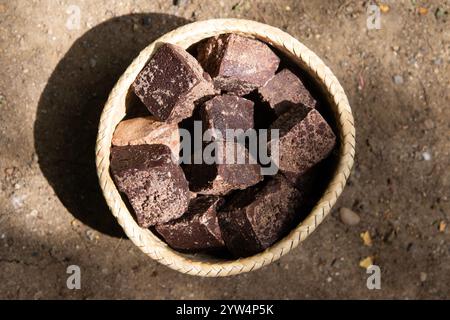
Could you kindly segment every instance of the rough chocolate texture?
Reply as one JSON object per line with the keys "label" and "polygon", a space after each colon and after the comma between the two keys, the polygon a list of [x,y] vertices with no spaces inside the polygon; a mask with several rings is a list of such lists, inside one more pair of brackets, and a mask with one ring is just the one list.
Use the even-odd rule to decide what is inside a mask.
{"label": "rough chocolate texture", "polygon": [[159,120],[173,123],[178,122],[190,116],[194,109],[194,102],[208,95],[213,95],[215,92],[210,78],[203,70],[195,58],[180,47],[170,44],[163,44],[155,53],[136,79],[132,86],[135,93],[142,101],[155,118]]}
{"label": "rough chocolate texture", "polygon": [[224,243],[222,239],[221,232],[218,223],[216,212],[216,207],[222,201],[221,198],[214,196],[199,196],[191,201],[188,211],[180,218],[171,221],[165,224],[157,225],[156,230],[166,241],[172,248],[185,251],[193,251],[216,250],[224,247]]}
{"label": "rough chocolate texture", "polygon": [[295,188],[281,175],[277,175],[270,181],[240,192],[230,199],[226,205],[218,214],[219,224],[222,232],[222,236],[226,246],[232,254],[239,257],[243,257],[255,254],[267,248],[284,236],[292,229],[297,213],[301,206],[301,193]]}
{"label": "rough chocolate texture", "polygon": [[304,107],[302,108],[298,107],[290,110],[279,117],[271,126],[272,129],[279,129],[279,168],[284,175],[288,177],[293,181],[317,163],[328,156],[335,146],[336,138],[331,128],[317,110]]}
{"label": "rough chocolate texture", "polygon": [[223,139],[226,139],[226,129],[242,129],[245,133],[245,131],[254,127],[254,102],[234,95],[225,94],[227,95],[217,96],[206,102],[204,104],[201,109],[201,115],[204,129],[213,129],[219,132]]}
{"label": "rough chocolate texture", "polygon": [[264,101],[268,102],[278,116],[290,109],[288,108],[294,107],[300,103],[310,108],[315,108],[317,102],[306,88],[300,78],[299,78],[293,73],[287,69],[284,69],[278,73],[263,86],[258,90]]}
{"label": "rough chocolate texture", "polygon": [[259,87],[263,86],[275,73],[279,65],[280,59],[267,45],[260,41],[244,37],[234,34],[224,34],[211,38],[200,46],[198,50],[198,60],[203,67],[212,77],[216,88],[225,91],[234,93],[238,95],[244,95]]}
{"label": "rough chocolate texture", "polygon": [[157,121],[152,115],[147,117],[140,117],[122,121],[117,126],[112,139],[112,145],[115,146],[138,145],[143,144],[162,144],[166,145],[170,148],[175,159],[179,159],[180,145],[180,138],[177,124],[168,124]]}
{"label": "rough chocolate texture", "polygon": [[112,174],[119,191],[123,192],[127,197],[136,214],[138,224],[143,227],[148,227],[153,225],[170,221],[179,217],[187,210],[189,202],[189,193],[188,184],[181,167],[173,162],[172,155],[170,148],[164,145],[159,144],[157,145],[144,145],[113,147],[111,150],[111,168]]}
{"label": "rough chocolate texture", "polygon": [[[232,190],[243,189],[256,184],[262,180],[261,169],[258,164],[250,164],[250,155],[245,147],[238,143],[221,141],[217,143],[221,151],[221,163],[207,164],[195,164],[185,165],[184,170],[189,181],[189,186],[191,190],[199,194],[224,195]],[[226,155],[228,149],[229,153],[231,159],[236,159],[236,155],[239,154],[243,156],[243,163],[236,163],[226,164],[231,162],[226,160]]]}

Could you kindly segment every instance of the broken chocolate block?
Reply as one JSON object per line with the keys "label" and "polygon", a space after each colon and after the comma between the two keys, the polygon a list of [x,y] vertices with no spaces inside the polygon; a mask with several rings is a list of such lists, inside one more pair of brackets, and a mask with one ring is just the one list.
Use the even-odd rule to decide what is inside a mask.
{"label": "broken chocolate block", "polygon": [[[328,156],[335,146],[336,138],[331,128],[325,120],[316,109],[307,108],[301,105],[298,105],[282,115],[272,124],[271,129],[279,129],[279,146],[278,155],[279,162],[278,166],[282,173],[294,183],[297,178],[317,163]],[[272,157],[276,158],[277,156],[268,146]]]}
{"label": "broken chocolate block", "polygon": [[278,73],[263,86],[258,90],[264,101],[268,102],[278,116],[287,111],[289,108],[294,107],[300,103],[310,108],[315,108],[317,102],[306,88],[300,78],[287,69],[284,69]]}
{"label": "broken chocolate block", "polygon": [[198,47],[198,60],[203,67],[212,77],[216,88],[228,92],[232,92],[238,95],[242,95],[247,94],[253,90],[262,86],[274,75],[279,65],[280,60],[276,54],[263,42],[233,34],[224,34],[211,38]]}
{"label": "broken chocolate block", "polygon": [[167,222],[174,219],[178,218],[187,210],[189,202],[189,194],[188,183],[180,166],[173,162],[171,149],[164,145],[159,144],[157,145],[144,145],[113,147],[111,150],[111,169],[113,177],[119,190],[124,193],[127,197],[136,214],[138,224],[145,228],[153,225]]}
{"label": "broken chocolate block", "polygon": [[277,175],[272,180],[245,190],[234,195],[228,202],[223,209],[218,212],[218,218],[224,242],[229,251],[236,256],[243,257],[255,254],[267,248],[284,236],[291,230],[298,214],[302,201],[300,192],[295,188],[281,175]]}
{"label": "broken chocolate block", "polygon": [[163,44],[151,58],[148,64],[140,73],[133,84],[133,90],[146,106],[151,113],[160,121],[164,121],[172,123],[178,122],[190,116],[194,109],[194,102],[206,96],[215,94],[210,77],[204,72],[199,64],[194,57],[181,48],[172,44]]}
{"label": "broken chocolate block", "polygon": [[172,248],[180,250],[189,251],[218,250],[224,246],[216,214],[216,207],[221,202],[221,198],[214,196],[201,196],[192,200],[187,211],[182,217],[164,224],[158,225],[156,227],[157,232],[161,235]]}
{"label": "broken chocolate block", "polygon": [[199,194],[224,195],[232,190],[239,189],[243,189],[256,184],[262,180],[261,169],[254,159],[253,160],[244,146],[238,143],[221,141],[222,142],[214,142],[205,147],[208,148],[215,144],[217,153],[214,157],[218,160],[211,164],[204,163],[200,164],[188,164],[183,168],[189,182],[190,190]]}
{"label": "broken chocolate block", "polygon": [[175,159],[178,160],[180,151],[180,138],[177,124],[167,124],[162,122],[156,121],[154,117],[149,116],[147,117],[140,117],[122,121],[117,126],[112,139],[112,145],[115,146],[138,145],[143,144],[162,144],[166,145],[170,148]]}
{"label": "broken chocolate block", "polygon": [[[245,132],[245,131],[254,127],[254,111],[253,107],[254,105],[252,101],[233,95],[227,95],[217,96],[206,102],[204,104],[201,109],[201,113],[204,129],[209,129],[216,130],[217,134],[212,134],[216,140],[218,134],[221,138],[220,140],[227,140],[226,133],[227,128],[232,130],[241,129]],[[234,136],[230,138],[234,140]]]}

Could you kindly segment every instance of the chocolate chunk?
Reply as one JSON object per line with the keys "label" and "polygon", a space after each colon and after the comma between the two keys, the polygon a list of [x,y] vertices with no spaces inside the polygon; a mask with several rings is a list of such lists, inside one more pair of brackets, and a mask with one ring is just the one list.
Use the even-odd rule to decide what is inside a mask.
{"label": "chocolate chunk", "polygon": [[[294,181],[301,175],[317,163],[328,156],[335,145],[336,138],[331,128],[317,110],[298,105],[298,107],[294,108],[283,114],[272,124],[271,129],[279,129],[279,168],[284,175]],[[274,153],[273,157],[277,156]]]}
{"label": "chocolate chunk", "polygon": [[178,122],[190,116],[194,109],[194,102],[208,95],[213,95],[215,91],[209,76],[204,72],[198,62],[188,53],[180,47],[170,44],[163,44],[154,54],[147,65],[138,76],[132,86],[136,94],[146,106],[151,113],[159,120],[173,123]]}
{"label": "chocolate chunk", "polygon": [[239,257],[248,256],[259,252],[269,247],[290,231],[296,221],[296,217],[301,206],[301,193],[296,189],[281,175],[278,175],[264,185],[258,185],[238,193],[228,201],[224,208],[219,211],[218,216],[219,223],[225,244],[231,253]]}
{"label": "chocolate chunk", "polygon": [[221,198],[214,196],[201,196],[192,200],[187,211],[182,217],[164,224],[158,225],[156,227],[157,232],[161,235],[172,248],[187,251],[192,251],[215,250],[224,247],[224,245],[218,223],[216,212],[217,205],[221,202]]}
{"label": "chocolate chunk", "polygon": [[170,148],[175,159],[179,159],[180,145],[180,138],[177,124],[167,124],[162,122],[156,121],[154,117],[149,116],[147,117],[140,117],[122,121],[117,126],[112,139],[112,145],[115,146],[138,145],[143,144],[162,144],[166,145]]}
{"label": "chocolate chunk", "polygon": [[287,111],[288,109],[301,103],[302,104],[310,108],[315,108],[317,102],[306,88],[300,78],[299,78],[288,69],[284,69],[278,73],[263,86],[258,90],[264,101],[268,102],[278,116]]}
{"label": "chocolate chunk", "polygon": [[181,167],[173,162],[171,149],[164,145],[159,144],[157,145],[144,145],[113,147],[111,151],[111,169],[113,177],[119,190],[124,193],[127,197],[136,214],[138,224],[143,227],[148,227],[153,225],[170,221],[179,217],[187,210],[189,202],[189,193],[188,184]]}
{"label": "chocolate chunk", "polygon": [[233,95],[227,95],[217,96],[206,102],[201,109],[201,113],[204,129],[212,129],[217,130],[219,135],[224,139],[226,139],[226,129],[242,129],[245,133],[245,131],[254,127],[254,112],[253,107],[254,105],[252,101]]}
{"label": "chocolate chunk", "polygon": [[256,184],[262,180],[261,169],[257,163],[251,163],[253,160],[244,146],[238,143],[221,141],[210,143],[207,147],[213,146],[211,144],[216,144],[217,155],[216,156],[217,161],[212,164],[208,164],[204,162],[201,164],[193,164],[185,165],[183,169],[189,182],[190,190],[200,194],[224,195],[232,190],[239,189],[243,189]]}
{"label": "chocolate chunk", "polygon": [[278,57],[267,45],[260,41],[244,37],[234,34],[223,34],[218,36],[210,38],[198,48],[198,60],[203,67],[212,77],[216,88],[224,91],[231,92],[241,95],[247,94],[253,90],[262,86],[273,76],[277,69],[280,61]]}

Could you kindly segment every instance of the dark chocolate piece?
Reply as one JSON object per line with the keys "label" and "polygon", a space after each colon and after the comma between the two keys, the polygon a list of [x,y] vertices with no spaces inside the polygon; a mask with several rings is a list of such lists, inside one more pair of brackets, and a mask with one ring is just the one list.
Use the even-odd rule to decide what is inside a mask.
{"label": "dark chocolate piece", "polygon": [[242,129],[245,133],[245,131],[254,127],[254,104],[252,101],[233,95],[227,95],[217,96],[206,102],[204,104],[201,109],[201,113],[204,129],[215,129],[221,137],[226,140],[226,129]]}
{"label": "dark chocolate piece", "polygon": [[224,247],[224,243],[220,231],[216,214],[216,207],[221,202],[221,198],[214,196],[199,196],[191,201],[188,211],[180,218],[171,221],[165,224],[157,225],[156,230],[166,241],[172,248],[187,251],[192,251],[215,250]]}
{"label": "dark chocolate piece", "polygon": [[123,192],[127,197],[136,214],[138,224],[145,228],[153,225],[170,221],[179,217],[187,210],[189,202],[189,194],[188,183],[180,166],[173,162],[172,154],[170,148],[160,144],[156,145],[141,145],[114,147],[111,150],[111,168],[112,174],[119,191]]}
{"label": "dark chocolate piece", "polygon": [[225,91],[234,93],[238,95],[244,95],[259,87],[263,86],[275,73],[279,65],[280,60],[276,54],[263,42],[233,34],[222,34],[211,38],[201,45],[198,50],[198,60],[203,67],[212,77],[216,88]]}
{"label": "dark chocolate piece", "polygon": [[239,257],[243,257],[255,254],[267,248],[273,244],[288,233],[292,228],[302,204],[301,193],[295,188],[281,175],[277,175],[271,180],[265,184],[252,187],[238,193],[231,198],[225,206],[218,214],[219,224],[222,232],[222,236],[226,246],[232,254]]}
{"label": "dark chocolate piece", "polygon": [[325,120],[316,109],[307,108],[299,104],[298,107],[294,108],[283,114],[272,124],[271,129],[279,129],[279,168],[283,174],[294,182],[301,175],[317,163],[328,156],[335,146],[336,138],[331,128]]}
{"label": "dark chocolate piece", "polygon": [[317,102],[306,88],[300,78],[299,78],[288,69],[284,69],[278,73],[263,86],[258,90],[264,101],[268,102],[278,116],[287,111],[289,108],[294,107],[300,103],[310,108],[315,108]]}
{"label": "dark chocolate piece", "polygon": [[170,44],[163,44],[155,53],[136,79],[132,86],[136,94],[142,101],[153,115],[160,121],[164,121],[173,123],[178,122],[190,116],[194,109],[194,102],[206,96],[215,94],[210,77],[203,70],[195,58],[180,47]]}
{"label": "dark chocolate piece", "polygon": [[[220,150],[217,155],[217,159],[222,159],[214,164],[191,164],[184,166],[184,170],[189,183],[190,190],[199,194],[224,195],[232,190],[239,189],[243,189],[256,184],[262,180],[260,165],[250,163],[250,156],[245,146],[238,143],[221,141],[217,142],[217,146],[216,150]],[[238,163],[236,157],[238,153],[240,157],[244,160]],[[229,159],[226,155],[228,151]]]}

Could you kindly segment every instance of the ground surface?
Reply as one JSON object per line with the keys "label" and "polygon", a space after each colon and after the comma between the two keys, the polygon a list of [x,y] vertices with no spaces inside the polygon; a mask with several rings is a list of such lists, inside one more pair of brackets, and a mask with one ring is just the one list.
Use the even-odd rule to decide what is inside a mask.
{"label": "ground surface", "polygon": [[[72,0],[46,1],[0,1],[0,161],[0,298],[377,298],[450,298],[450,229],[443,224],[450,224],[450,32],[449,1],[388,1],[381,16],[381,30],[367,30],[367,1],[181,1],[176,5],[169,1],[105,1]],[[357,125],[356,164],[348,185],[332,213],[306,241],[278,262],[252,273],[221,279],[205,279],[182,275],[151,260],[123,236],[104,204],[96,179],[93,152],[98,118],[109,91],[131,60],[150,41],[179,25],[214,17],[239,17],[252,19],[280,27],[299,39],[323,58],[339,78],[349,97]],[[366,286],[367,273],[358,264],[370,255],[381,269],[381,290],[368,290]],[[72,291],[66,288],[66,267],[72,264],[80,265],[82,272],[82,290]],[[351,208],[361,216],[361,222],[355,226],[347,226],[340,221],[338,211],[342,207]],[[71,5],[79,6],[81,16],[79,29],[69,20]],[[373,246],[365,246],[359,234],[366,231],[371,235]],[[420,4],[428,8],[428,12],[417,10]]]}

